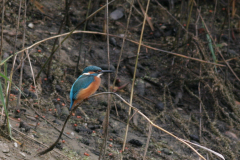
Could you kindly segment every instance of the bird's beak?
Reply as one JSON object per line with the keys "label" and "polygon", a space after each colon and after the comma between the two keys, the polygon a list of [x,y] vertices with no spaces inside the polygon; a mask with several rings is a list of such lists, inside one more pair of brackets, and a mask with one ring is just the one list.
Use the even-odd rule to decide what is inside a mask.
{"label": "bird's beak", "polygon": [[114,71],[110,70],[102,70],[101,73],[112,73]]}

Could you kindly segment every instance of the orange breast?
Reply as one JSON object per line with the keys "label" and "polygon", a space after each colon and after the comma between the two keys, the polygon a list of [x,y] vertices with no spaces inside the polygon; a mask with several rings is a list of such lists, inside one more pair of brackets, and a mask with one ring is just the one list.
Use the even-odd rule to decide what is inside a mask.
{"label": "orange breast", "polygon": [[101,79],[95,76],[94,79],[95,81],[90,84],[87,88],[83,89],[78,93],[77,97],[77,101],[79,102],[87,98],[91,95],[95,93],[99,87],[101,82]]}

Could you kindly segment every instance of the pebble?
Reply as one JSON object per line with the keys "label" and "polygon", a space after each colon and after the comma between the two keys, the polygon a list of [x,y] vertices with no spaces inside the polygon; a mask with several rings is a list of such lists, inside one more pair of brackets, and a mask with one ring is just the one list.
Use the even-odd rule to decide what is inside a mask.
{"label": "pebble", "polygon": [[60,85],[56,85],[55,87],[57,92],[61,93],[62,91],[62,89]]}
{"label": "pebble", "polygon": [[199,136],[197,135],[189,135],[191,140],[198,142],[199,142]]}
{"label": "pebble", "polygon": [[21,120],[19,127],[20,129],[21,127],[21,131],[22,129],[25,133],[26,132],[30,131],[31,127],[26,123],[22,121]]}
{"label": "pebble", "polygon": [[129,143],[138,147],[140,147],[144,144],[140,141],[135,139],[131,139],[129,142]]}
{"label": "pebble", "polygon": [[111,37],[109,43],[110,41],[110,45],[111,44],[114,46],[118,45],[117,44],[117,42],[115,38],[113,37]]}
{"label": "pebble", "polygon": [[9,148],[8,144],[1,142],[0,143],[0,150],[4,153],[8,153],[10,151]]}
{"label": "pebble", "polygon": [[17,142],[14,142],[14,146],[17,147],[18,147],[18,146]]}
{"label": "pebble", "polygon": [[118,8],[112,12],[111,11],[110,16],[113,20],[117,20],[123,17],[124,15],[123,11],[125,10],[121,7],[120,7]]}
{"label": "pebble", "polygon": [[62,107],[62,116],[68,116],[69,115],[69,111],[67,107]]}
{"label": "pebble", "polygon": [[[98,66],[104,70],[108,70],[108,65],[107,64],[103,64]],[[115,67],[112,65],[110,65],[110,70],[115,71]]]}
{"label": "pebble", "polygon": [[144,81],[142,79],[138,78],[136,81],[137,85],[136,83],[136,89],[138,93],[140,96],[144,96],[145,92],[145,88]]}
{"label": "pebble", "polygon": [[6,52],[4,52],[3,56],[3,60],[9,57],[9,54]]}
{"label": "pebble", "polygon": [[155,110],[160,112],[164,110],[164,103],[160,102],[158,102],[155,106]]}
{"label": "pebble", "polygon": [[28,26],[29,28],[33,29],[34,28],[34,24],[33,23],[29,23]]}

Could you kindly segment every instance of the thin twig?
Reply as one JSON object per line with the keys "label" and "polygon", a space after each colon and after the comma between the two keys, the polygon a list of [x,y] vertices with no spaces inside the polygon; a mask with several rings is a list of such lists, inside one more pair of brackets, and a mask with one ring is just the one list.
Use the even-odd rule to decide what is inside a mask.
{"label": "thin twig", "polygon": [[[66,24],[68,13],[69,15],[68,11],[69,13],[69,8],[73,0],[69,0],[71,1],[69,3],[68,0],[66,0],[65,3],[65,14],[60,27],[58,31],[58,34],[60,34],[64,25]],[[47,77],[49,77],[51,73],[51,67],[53,56],[52,56],[51,56],[49,60],[47,73]],[[58,39],[55,39],[51,53],[51,55],[52,55],[56,52],[57,49],[55,50]],[[58,47],[59,49],[59,47],[61,44],[61,42],[58,46]]]}
{"label": "thin twig", "polygon": [[[217,63],[210,62],[195,58],[186,56],[184,55],[173,52],[160,49],[143,44],[140,45],[146,48],[161,52],[169,54],[180,57],[196,61],[200,62],[214,65],[223,67],[227,67],[225,65]],[[26,50],[31,48],[48,40],[50,40],[58,37],[65,36],[66,36],[72,32],[70,32],[59,35],[53,36],[37,42],[30,46],[20,51],[19,51],[12,55],[7,58],[1,62],[0,61],[0,66],[2,65],[11,58],[15,55],[16,55]],[[77,30],[73,32],[73,34],[78,33],[84,33],[93,34],[106,35],[105,33],[89,31],[85,31]],[[139,42],[133,41],[135,40],[126,39],[126,40],[135,44],[139,45]],[[109,34],[109,36],[117,37],[118,38],[122,38],[121,36],[117,36],[115,35]]]}
{"label": "thin twig", "polygon": [[134,110],[150,123],[150,125],[151,125],[164,132],[175,138],[181,142],[185,144],[190,148],[203,159],[206,160],[201,154],[190,145],[182,139],[169,132],[161,127],[152,122],[150,119],[139,110],[135,107],[133,106],[124,99],[119,95],[117,93],[111,92],[100,92],[102,93],[98,93],[93,95],[88,98],[90,98],[104,94],[112,94],[116,96],[121,99],[124,103]]}
{"label": "thin twig", "polygon": [[[26,48],[25,47],[25,43],[26,27],[26,16],[27,8],[27,4],[26,0],[24,2],[24,12],[23,25],[24,23],[23,28],[23,34],[22,45],[22,49]],[[23,69],[24,65],[24,57],[23,59],[24,55],[24,52],[22,52],[20,66],[20,75],[19,84],[19,88],[21,88],[22,84]],[[17,109],[19,109],[20,104],[20,100],[21,94],[20,91],[17,98]]]}
{"label": "thin twig", "polygon": [[[231,66],[229,64],[225,59],[221,52],[217,46],[212,36],[209,31],[207,26],[201,14],[199,9],[197,9],[199,13],[200,19],[201,17],[202,22],[204,25],[205,29],[207,32],[212,41],[212,43],[213,43],[216,50],[219,54],[225,63],[231,71],[238,81],[240,81],[240,79],[239,78],[233,70]],[[195,0],[194,2],[196,3]]]}
{"label": "thin twig", "polygon": [[143,159],[144,160],[146,160],[147,148],[148,150],[149,142],[151,137],[152,131],[152,126],[149,122],[149,129],[147,141],[145,148]]}
{"label": "thin twig", "polygon": [[[5,0],[3,0],[2,3],[2,14],[1,29],[1,42],[0,46],[1,44],[0,49],[0,62],[2,60],[3,52],[3,36],[4,24],[4,20],[5,6]],[[0,70],[1,72],[1,67]]]}
{"label": "thin twig", "polygon": [[[59,46],[62,45],[62,43],[72,35],[74,31],[80,27],[82,23],[83,23],[91,18],[97,13],[106,7],[106,5],[103,6],[89,16],[89,17],[78,24],[77,27],[67,34],[67,36],[61,41],[60,45],[59,44],[51,54],[50,56],[44,64],[43,66],[36,77],[36,79],[38,79],[41,73],[45,67],[49,62],[49,60],[53,57],[54,53],[58,50]],[[109,4],[115,1],[116,0],[111,0],[113,1],[109,2]]]}
{"label": "thin twig", "polygon": [[[133,97],[134,90],[136,75],[138,60],[139,55],[141,47],[142,39],[145,26],[146,20],[147,15],[149,6],[150,0],[148,0],[146,10],[144,16],[144,17],[141,33],[140,37],[139,42],[137,53],[136,61],[135,64],[134,73],[132,81],[132,85],[130,97],[130,105],[132,105]],[[126,145],[128,130],[130,121],[129,123],[129,121],[131,114],[131,107],[129,107],[128,114],[127,126],[126,127],[124,139],[123,144],[122,151],[126,150],[125,149],[125,145]]]}
{"label": "thin twig", "polygon": [[[7,93],[6,100],[6,110],[8,107],[8,105],[10,93],[12,81],[12,78],[13,74],[16,61],[16,57],[18,57],[14,54],[16,50],[17,40],[19,25],[20,18],[21,6],[22,0],[20,0],[19,3],[19,7],[18,14],[17,23],[16,34],[14,47],[13,58],[14,60],[13,61],[12,70],[11,68],[10,79],[9,77],[10,81],[9,80],[8,85],[6,93]],[[7,120],[7,123],[9,130],[10,137],[12,137],[11,134],[11,127],[8,125],[10,125],[9,120],[6,115],[5,119],[5,123]]]}
{"label": "thin twig", "polygon": [[[99,160],[101,160],[101,157],[103,157],[103,159],[104,159],[106,151],[107,145],[108,134],[109,122],[110,113],[111,105],[111,96],[109,93],[107,99],[108,99],[108,103],[107,107],[106,114],[104,121],[105,124],[103,124],[104,130],[104,141],[102,146],[101,151],[99,158]],[[105,22],[107,22],[103,25],[106,27],[107,45],[107,49],[108,65],[108,70],[110,70],[110,60],[109,43],[109,25],[108,8],[109,10],[108,0],[106,0],[106,4],[107,4],[105,11]],[[108,91],[110,91],[110,74],[108,74],[108,81],[107,79],[108,85]]]}
{"label": "thin twig", "polygon": [[[78,69],[80,61],[80,56],[82,51],[83,41],[85,37],[85,35],[83,32],[82,36],[79,49],[79,53],[77,63],[77,65],[75,69],[74,76],[77,74]],[[89,0],[87,13],[86,14],[86,20],[87,18],[88,17],[91,5],[91,1],[93,0]],[[85,32],[88,22],[88,21],[86,21],[84,25],[83,31],[84,30]],[[84,62],[85,62],[85,58],[86,56],[86,51],[84,54]],[[85,66],[85,63],[84,64],[82,65]]]}

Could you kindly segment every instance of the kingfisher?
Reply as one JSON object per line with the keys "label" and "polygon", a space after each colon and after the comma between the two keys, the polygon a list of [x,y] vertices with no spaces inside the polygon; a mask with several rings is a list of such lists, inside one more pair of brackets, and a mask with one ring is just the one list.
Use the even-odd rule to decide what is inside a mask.
{"label": "kingfisher", "polygon": [[83,71],[83,72],[77,79],[74,83],[71,88],[70,95],[71,105],[70,103],[69,111],[73,107],[78,103],[86,99],[91,95],[94,94],[99,87],[101,82],[101,80],[100,76],[104,73],[110,73],[114,71],[108,70],[103,70],[99,67],[95,66],[87,66]]}

